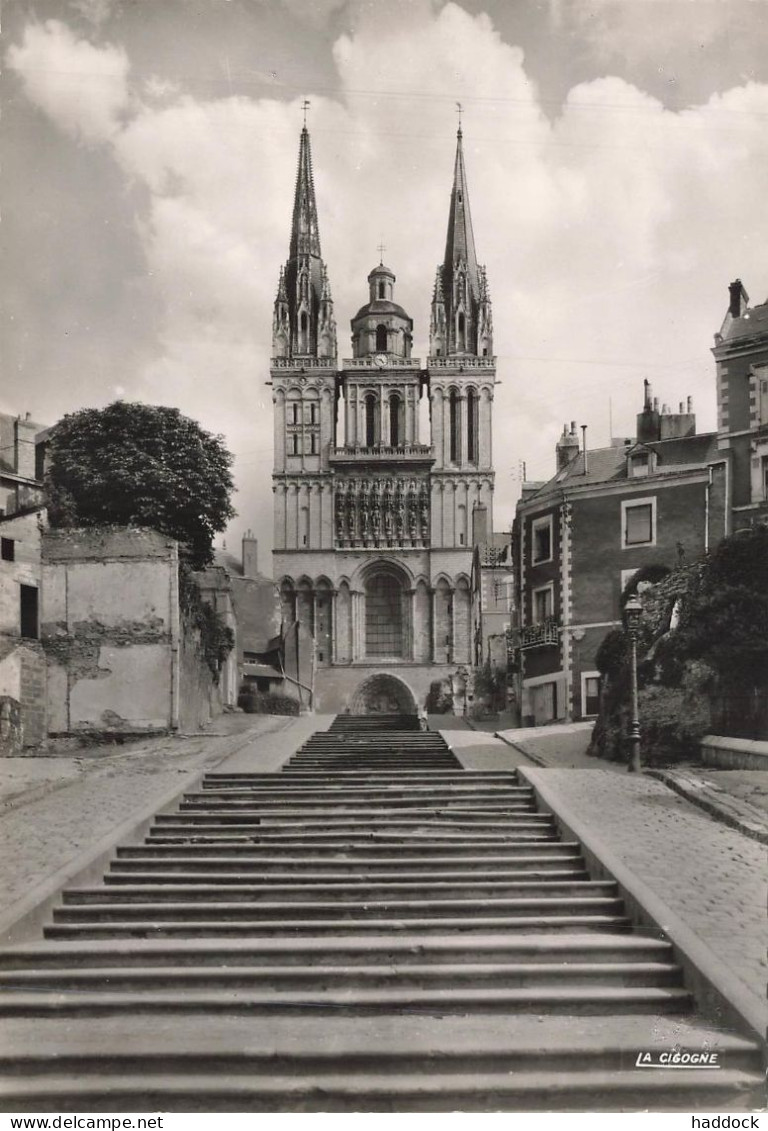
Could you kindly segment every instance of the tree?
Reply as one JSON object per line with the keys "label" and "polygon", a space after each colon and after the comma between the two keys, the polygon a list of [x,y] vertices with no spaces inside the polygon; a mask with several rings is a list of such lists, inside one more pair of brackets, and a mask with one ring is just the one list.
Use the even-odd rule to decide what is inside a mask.
{"label": "tree", "polygon": [[232,457],[221,440],[173,408],[118,401],[102,409],[87,409],[66,415],[56,424],[51,441],[49,466],[45,479],[50,524],[57,527],[75,526],[134,525],[149,527],[180,541],[182,557],[195,569],[211,562],[214,536],[235,513],[229,500],[233,486],[231,471]]}

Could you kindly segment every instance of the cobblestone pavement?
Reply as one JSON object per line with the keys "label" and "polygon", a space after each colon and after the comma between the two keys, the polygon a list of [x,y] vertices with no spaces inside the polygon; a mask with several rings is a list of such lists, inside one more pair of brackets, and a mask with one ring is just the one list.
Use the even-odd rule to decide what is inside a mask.
{"label": "cobblestone pavement", "polygon": [[254,765],[254,751],[258,762],[266,770],[276,769],[311,732],[321,726],[316,719],[231,715],[215,720],[215,734],[181,738],[167,736],[122,748],[119,753],[92,752],[76,757],[43,758],[39,760],[34,758],[0,759],[0,774],[5,784],[0,809],[0,909],[6,910],[15,902],[29,896],[33,888],[98,843],[135,814],[137,819],[177,786],[181,789],[192,772],[212,767],[241,746],[249,751],[249,765]]}
{"label": "cobblestone pavement", "polygon": [[768,891],[765,848],[739,832],[717,822],[672,791],[660,781],[644,776],[618,775],[605,770],[532,769],[527,776],[547,789],[556,811],[559,804],[593,832],[610,854],[643,881],[668,907],[670,916],[682,921],[714,954],[731,978],[739,982],[754,1001],[754,1010],[765,1014],[766,958],[766,898]]}

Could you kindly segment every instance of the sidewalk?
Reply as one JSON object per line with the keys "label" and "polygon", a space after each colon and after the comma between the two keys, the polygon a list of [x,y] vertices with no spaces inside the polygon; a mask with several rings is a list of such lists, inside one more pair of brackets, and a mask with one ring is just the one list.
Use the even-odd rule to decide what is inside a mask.
{"label": "sidewalk", "polygon": [[765,949],[765,921],[768,880],[764,847],[736,830],[719,823],[658,781],[644,775],[616,774],[604,769],[582,770],[532,768],[523,771],[543,800],[621,882],[626,873],[636,892],[645,891],[656,906],[648,908],[659,924],[673,939],[694,936],[711,966],[720,970],[732,1001],[738,996],[761,1033],[768,1019],[765,995],[767,968]]}

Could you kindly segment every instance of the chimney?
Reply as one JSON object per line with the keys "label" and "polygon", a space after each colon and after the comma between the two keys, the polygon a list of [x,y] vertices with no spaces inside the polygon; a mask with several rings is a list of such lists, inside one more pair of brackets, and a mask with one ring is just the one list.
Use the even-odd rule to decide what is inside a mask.
{"label": "chimney", "polygon": [[566,468],[574,459],[578,455],[579,449],[579,442],[576,433],[576,423],[571,421],[570,434],[565,423],[563,426],[563,432],[556,446],[556,467],[558,472]]}
{"label": "chimney", "polygon": [[693,400],[691,396],[687,396],[687,413],[692,415],[693,411]]}
{"label": "chimney", "polygon": [[749,297],[740,279],[735,279],[729,286],[729,313],[733,319],[741,316],[748,307]]}
{"label": "chimney", "polygon": [[242,540],[242,555],[243,577],[252,579],[258,577],[258,542],[249,528]]}
{"label": "chimney", "polygon": [[27,414],[25,418],[17,417],[14,421],[14,469],[17,475],[29,479],[35,479],[36,467],[36,454],[35,441],[36,427]]}
{"label": "chimney", "polygon": [[586,436],[587,430],[586,424],[581,426],[583,441],[583,463],[584,461],[583,473],[585,476],[588,472],[588,456]]}
{"label": "chimney", "polygon": [[656,441],[659,437],[659,399],[652,396],[652,388],[650,382],[645,378],[644,383],[644,402],[642,412],[638,413],[636,419],[636,443],[647,443]]}

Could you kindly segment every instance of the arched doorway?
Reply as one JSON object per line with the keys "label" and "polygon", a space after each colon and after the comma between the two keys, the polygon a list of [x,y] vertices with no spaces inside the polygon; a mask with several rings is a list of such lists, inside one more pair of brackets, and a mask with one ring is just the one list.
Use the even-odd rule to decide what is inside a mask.
{"label": "arched doorway", "polygon": [[407,684],[401,679],[392,675],[382,673],[368,677],[355,690],[350,706],[351,713],[358,715],[417,715],[417,706],[413,694]]}

